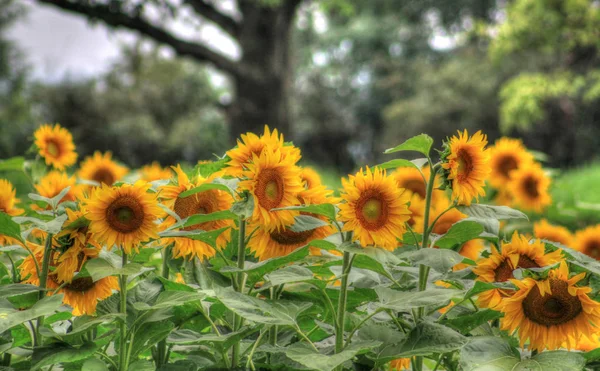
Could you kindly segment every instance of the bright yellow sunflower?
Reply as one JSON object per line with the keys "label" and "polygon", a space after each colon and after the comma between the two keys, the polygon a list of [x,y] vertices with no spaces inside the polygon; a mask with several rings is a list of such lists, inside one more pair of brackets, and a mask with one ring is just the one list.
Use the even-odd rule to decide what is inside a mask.
{"label": "bright yellow sunflower", "polygon": [[496,141],[494,146],[489,149],[491,172],[489,179],[492,186],[499,189],[504,188],[510,179],[510,175],[512,171],[519,169],[534,162],[534,158],[532,154],[528,152],[520,139],[502,137]]}
{"label": "bright yellow sunflower", "polygon": [[442,157],[443,176],[446,185],[452,189],[452,198],[458,200],[459,204],[470,205],[473,200],[485,195],[485,182],[491,171],[489,164],[489,151],[485,149],[487,142],[486,136],[479,131],[475,133],[472,137],[469,137],[466,129],[463,133],[459,132],[458,136],[453,136],[448,142],[444,144],[445,148]]}
{"label": "bright yellow sunflower", "polygon": [[[172,210],[182,219],[198,214],[207,214],[230,209],[234,200],[229,193],[219,190],[209,190],[197,193],[183,198],[179,197],[181,193],[201,185],[209,183],[214,177],[206,179],[199,176],[196,182],[191,182],[179,165],[173,168],[177,175],[177,183],[161,187],[161,198],[164,204]],[[215,255],[215,251],[212,246],[205,242],[185,237],[162,238],[165,247],[173,243],[173,254],[174,258],[185,257],[191,259],[195,256],[202,260]],[[216,248],[224,248],[230,239],[231,230],[235,225],[231,219],[211,221],[183,228],[181,230],[190,231],[198,230],[209,231],[230,227],[218,236],[216,243]],[[173,225],[177,221],[169,215],[163,223],[161,228],[165,229]]]}
{"label": "bright yellow sunflower", "polygon": [[588,227],[582,230],[576,232],[573,247],[577,250],[597,260],[600,260],[600,224]]}
{"label": "bright yellow sunflower", "polygon": [[389,365],[389,371],[395,371],[408,370],[411,366],[411,359],[409,358],[397,358],[399,359],[392,360]]}
{"label": "bright yellow sunflower", "polygon": [[[574,349],[581,351],[587,352],[600,348],[600,340],[599,333],[598,331],[590,336],[581,335],[581,337],[575,346]],[[563,344],[562,348],[567,348],[566,344]]]}
{"label": "bright yellow sunflower", "polygon": [[550,184],[550,179],[545,173],[539,164],[534,163],[512,172],[512,178],[508,185],[508,189],[513,196],[515,204],[525,210],[529,210],[537,212],[542,212],[544,208],[552,203],[551,197],[548,191]]}
{"label": "bright yellow sunflower", "polygon": [[320,175],[313,169],[309,167],[303,167],[300,174],[303,184],[306,189],[310,189],[316,187],[321,186],[322,184]]}
{"label": "bright yellow sunflower", "polygon": [[[411,167],[401,167],[396,169],[391,175],[395,180],[399,188],[403,188],[412,195],[412,194],[416,194],[424,200],[426,196],[426,184],[425,180],[429,182],[430,170],[429,166],[425,166],[420,172],[417,168]],[[436,184],[438,179],[436,177]]]}
{"label": "bright yellow sunflower", "polygon": [[104,155],[97,151],[92,157],[87,157],[81,165],[78,175],[81,179],[96,181],[100,184],[112,185],[123,178],[128,172],[127,168],[113,161],[111,152],[106,152]]}
{"label": "bright yellow sunflower", "polygon": [[12,184],[8,180],[0,179],[0,212],[3,212],[9,215],[14,216],[22,214],[24,210],[14,206],[21,201],[16,197],[16,191]]}
{"label": "bright yellow sunflower", "polygon": [[598,330],[594,325],[600,323],[600,303],[589,298],[587,294],[593,290],[588,287],[579,287],[575,285],[586,276],[585,272],[570,278],[566,261],[561,261],[560,267],[550,271],[547,279],[537,281],[529,277],[522,280],[510,280],[519,288],[512,297],[504,299],[502,310],[504,316],[501,321],[501,329],[514,333],[518,330],[520,341],[522,348],[529,339],[529,348],[533,350],[555,350],[565,344],[567,349],[574,348],[582,336],[590,337]]}
{"label": "bright yellow sunflower", "polygon": [[339,220],[344,222],[343,231],[353,231],[353,240],[359,240],[363,246],[376,245],[390,251],[394,250],[398,245],[398,239],[402,237],[406,229],[405,223],[410,219],[410,212],[408,206],[411,195],[398,187],[393,177],[387,176],[386,172],[377,168],[372,171],[368,166],[365,171],[360,170],[355,176],[350,175],[348,180],[343,179],[343,193],[341,197],[345,202],[340,204]]}
{"label": "bright yellow sunflower", "polygon": [[228,163],[228,167],[225,168],[225,174],[237,177],[242,176],[245,170],[247,170],[249,164],[254,161],[254,156],[260,158],[264,148],[268,147],[270,152],[279,151],[282,158],[290,157],[290,160],[295,164],[300,158],[300,150],[296,147],[292,145],[285,145],[283,134],[279,135],[276,128],[271,132],[269,128],[265,124],[264,133],[259,137],[253,133],[241,134],[241,140],[237,140],[237,147],[225,153],[231,159]]}
{"label": "bright yellow sunflower", "polygon": [[41,126],[34,132],[35,144],[39,148],[39,153],[45,160],[46,164],[60,170],[64,170],[67,167],[75,164],[77,157],[71,133],[66,129],[57,124],[53,127],[47,124]]}
{"label": "bright yellow sunflower", "polygon": [[[502,243],[501,251],[499,253],[492,245],[490,257],[479,259],[476,267],[472,270],[478,277],[477,279],[484,282],[505,282],[513,278],[513,271],[518,268],[538,268],[554,264],[562,260],[562,255],[560,250],[545,254],[545,244],[539,240],[528,241],[526,237],[515,232],[512,237],[511,241],[507,243]],[[478,300],[478,304],[482,307],[494,309],[498,310],[502,303],[502,299],[511,295],[511,291],[498,289],[493,289],[480,294]]]}
{"label": "bright yellow sunflower", "polygon": [[159,238],[155,220],[164,213],[158,205],[157,195],[148,191],[150,187],[150,183],[139,181],[132,185],[126,183],[120,187],[110,187],[105,184],[101,187],[95,188],[90,198],[85,202],[86,218],[90,220],[90,228],[96,240],[110,248],[114,245],[121,247],[128,255],[133,248],[137,251],[140,243],[146,242],[152,238]]}
{"label": "bright yellow sunflower", "polygon": [[68,192],[60,202],[69,201],[74,201],[81,195],[82,191],[81,186],[76,184],[76,180],[75,176],[69,177],[66,173],[53,170],[51,171],[41,178],[39,184],[35,185],[36,190],[40,195],[48,198],[52,198],[58,195],[61,191],[67,187],[71,187]]}
{"label": "bright yellow sunflower", "polygon": [[239,189],[249,191],[254,199],[254,210],[250,222],[256,224],[262,224],[267,231],[280,230],[294,223],[294,217],[298,215],[298,211],[286,210],[271,211],[272,209],[299,205],[298,195],[303,189],[300,176],[300,168],[295,165],[296,159],[292,156],[284,156],[279,149],[274,152],[264,150],[259,156],[253,155],[253,161],[246,165],[247,169],[242,173],[245,179],[239,183]]}
{"label": "bright yellow sunflower", "polygon": [[163,168],[158,162],[155,161],[150,164],[141,167],[139,171],[140,171],[141,179],[145,181],[150,182],[163,179],[167,179],[171,178],[172,174],[171,170],[167,168]]}
{"label": "bright yellow sunflower", "polygon": [[[534,224],[533,231],[534,229],[534,236],[539,239],[542,239],[559,243],[566,246],[571,246],[573,243],[573,235],[568,229],[564,227],[551,224],[545,219],[542,219]],[[599,246],[600,249],[600,243]]]}

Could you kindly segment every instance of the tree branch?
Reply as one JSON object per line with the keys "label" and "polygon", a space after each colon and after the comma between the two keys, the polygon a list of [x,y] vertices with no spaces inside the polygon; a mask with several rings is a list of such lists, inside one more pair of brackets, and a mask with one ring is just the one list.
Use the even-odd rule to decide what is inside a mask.
{"label": "tree branch", "polygon": [[230,35],[237,39],[241,30],[239,24],[235,20],[228,16],[220,12],[212,5],[208,3],[203,0],[184,0],[184,2],[192,7],[197,14],[215,23],[226,32]]}
{"label": "tree branch", "polygon": [[121,27],[136,31],[156,41],[171,46],[180,56],[188,56],[200,61],[205,61],[211,63],[217,68],[222,70],[235,76],[251,75],[257,71],[248,71],[243,65],[228,58],[214,51],[203,45],[182,40],[165,30],[152,24],[139,15],[130,15],[112,10],[109,6],[100,4],[91,5],[87,2],[76,2],[65,0],[35,0],[39,3],[51,5],[70,12],[81,14],[90,19],[98,19],[110,26],[117,27]]}

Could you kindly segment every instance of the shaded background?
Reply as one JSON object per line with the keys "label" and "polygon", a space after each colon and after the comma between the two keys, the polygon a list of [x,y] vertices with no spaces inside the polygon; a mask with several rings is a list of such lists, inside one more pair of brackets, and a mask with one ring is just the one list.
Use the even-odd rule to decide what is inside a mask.
{"label": "shaded background", "polygon": [[0,0],[0,159],[22,154],[27,150],[33,130],[43,122],[58,122],[72,131],[81,159],[95,150],[111,150],[119,160],[134,168],[157,159],[163,165],[207,159],[223,154],[243,131],[261,131],[264,123],[277,128],[302,148],[305,163],[316,163],[334,173],[345,174],[362,165],[383,161],[383,150],[424,131],[439,141],[461,128],[485,130],[492,142],[501,135],[522,137],[528,147],[548,154],[548,166],[564,168],[589,163],[600,153],[600,57],[600,8],[597,1],[585,0],[370,0],[145,0],[34,0],[22,1]]}

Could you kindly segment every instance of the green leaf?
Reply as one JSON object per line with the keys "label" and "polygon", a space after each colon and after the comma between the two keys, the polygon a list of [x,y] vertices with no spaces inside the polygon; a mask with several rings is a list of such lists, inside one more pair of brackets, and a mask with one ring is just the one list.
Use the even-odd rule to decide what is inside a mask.
{"label": "green leaf", "polygon": [[0,286],[0,298],[9,297],[28,293],[33,292],[40,291],[40,288],[38,286],[27,284],[8,284]]}
{"label": "green leaf", "polygon": [[240,201],[235,201],[230,210],[232,212],[239,217],[245,219],[251,217],[254,211],[254,197],[248,197]]}
{"label": "green leaf", "polygon": [[505,282],[491,283],[479,281],[475,281],[473,287],[465,294],[464,299],[468,299],[480,293],[494,289],[500,288],[505,289],[514,289],[514,286],[509,282]]}
{"label": "green leaf", "polygon": [[121,268],[122,267],[117,267],[101,257],[97,257],[86,262],[85,267],[94,282],[106,277],[111,276],[125,275],[130,276],[135,275],[145,270],[154,268],[144,268],[140,263],[130,263]]}
{"label": "green leaf", "polygon": [[212,190],[219,190],[227,192],[228,194],[232,194],[232,193],[231,189],[227,186],[223,184],[213,183],[207,183],[199,186],[186,191],[179,194],[178,198],[183,198],[202,192]]}
{"label": "green leaf", "polygon": [[209,334],[200,334],[190,329],[177,330],[171,333],[166,341],[173,344],[186,344],[209,343],[219,346],[223,351],[228,349],[237,343],[260,330],[264,326],[260,325],[261,326],[247,327],[240,329],[242,330],[219,335],[213,333]]}
{"label": "green leaf", "polygon": [[67,363],[76,362],[91,357],[98,348],[97,344],[91,343],[84,343],[79,349],[65,343],[56,343],[51,345],[35,349],[32,358],[32,362],[34,365],[31,370],[37,370],[45,366],[52,365],[56,365],[60,363]]}
{"label": "green leaf", "polygon": [[551,245],[555,248],[560,248],[568,261],[572,264],[579,266],[585,270],[595,274],[600,275],[600,262],[595,259],[588,256],[587,255],[568,247],[558,243],[554,242],[545,241],[547,245]]}
{"label": "green leaf", "polygon": [[[586,363],[585,358],[581,353],[565,351],[546,351],[537,354],[530,360],[535,362],[539,367],[539,371],[576,371],[583,370]],[[521,368],[517,368],[517,370],[525,371],[531,369],[521,366]]]}
{"label": "green leaf", "polygon": [[[308,268],[296,265],[291,265],[275,271],[265,276],[265,278],[269,281],[269,285],[265,285],[260,289],[262,290],[266,289],[270,287],[277,286],[282,284],[298,282],[309,281],[313,280],[314,277],[312,271]],[[320,280],[316,280],[317,282],[321,282]]]}
{"label": "green leaf", "polygon": [[219,229],[208,231],[197,230],[185,231],[186,230],[179,231],[169,230],[158,233],[160,237],[184,237],[205,242],[211,246],[215,248],[216,241],[220,235],[231,227],[224,227]]}
{"label": "green leaf", "polygon": [[302,312],[312,306],[312,303],[301,303],[284,300],[270,301],[272,300],[263,300],[236,292],[229,288],[223,289],[217,291],[217,298],[229,309],[247,320],[259,323],[274,325],[287,325],[294,326],[296,323],[296,317]]}
{"label": "green leaf", "polygon": [[295,361],[313,370],[330,371],[334,369],[345,362],[350,360],[358,354],[366,353],[370,349],[378,346],[382,343],[374,341],[361,342],[359,341],[351,344],[342,351],[333,355],[327,355],[317,352],[307,344],[301,342],[292,344],[285,352],[286,356]]}
{"label": "green leaf", "polygon": [[14,217],[13,220],[19,224],[28,223],[32,223],[36,227],[48,233],[56,234],[60,232],[64,223],[68,217],[65,213],[49,221],[44,221],[40,219],[32,217]]}
{"label": "green leaf", "polygon": [[444,249],[449,249],[455,246],[459,246],[470,240],[477,238],[484,230],[482,225],[474,221],[462,221],[452,225],[448,232],[433,242],[434,246]]}
{"label": "green leaf", "polygon": [[439,324],[428,322],[421,322],[409,332],[406,340],[402,343],[396,346],[387,348],[379,355],[382,359],[389,360],[397,358],[405,358],[415,356],[425,356],[434,353],[446,353],[460,348],[467,342],[468,338],[453,330],[445,326]]}
{"label": "green leaf", "polygon": [[272,209],[271,211],[286,210],[291,210],[308,213],[320,215],[324,216],[331,220],[335,220],[336,216],[336,213],[334,205],[327,203],[322,204],[306,205],[292,206]]}
{"label": "green leaf", "polygon": [[379,306],[381,307],[399,311],[406,311],[410,309],[424,306],[435,305],[440,306],[454,297],[462,294],[463,292],[459,290],[436,288],[431,288],[424,291],[411,292],[403,291],[398,291],[383,287],[377,287],[375,290],[379,298]]}
{"label": "green leaf", "polygon": [[418,168],[414,163],[408,160],[402,159],[393,159],[395,160],[388,161],[384,163],[374,166],[383,170],[388,169],[394,169],[404,167],[409,167]]}
{"label": "green leaf", "polygon": [[498,206],[479,204],[472,204],[469,206],[460,205],[456,207],[463,213],[474,218],[479,219],[494,219],[499,220],[520,219],[524,219],[528,220],[528,218],[523,212],[511,208],[506,206]]}
{"label": "green leaf", "polygon": [[2,235],[14,238],[24,243],[24,241],[21,236],[20,229],[20,225],[14,221],[9,215],[3,212],[0,212],[0,235]]}
{"label": "green leaf", "polygon": [[519,352],[514,348],[509,345],[506,341],[498,337],[476,337],[472,338],[460,351],[460,366],[463,371],[496,371],[515,370],[515,366],[521,361]]}
{"label": "green leaf", "polygon": [[54,331],[54,330],[47,327],[40,327],[40,333],[45,336],[50,337],[67,338],[71,336],[77,336],[82,334],[102,324],[113,322],[115,319],[124,317],[124,314],[118,313],[111,313],[98,317],[94,317],[86,316],[78,317],[73,321],[73,325],[71,331],[62,333]]}
{"label": "green leaf", "polygon": [[[109,369],[104,362],[96,358],[91,358],[86,360],[83,364],[81,369],[87,371],[109,371]],[[135,370],[139,371],[138,369]]]}
{"label": "green leaf", "polygon": [[25,161],[26,160],[22,157],[13,157],[8,159],[0,161],[0,171],[18,171],[23,170]]}
{"label": "green leaf", "polygon": [[237,216],[229,210],[223,210],[221,211],[215,212],[207,214],[199,214],[193,215],[187,218],[186,222],[184,223],[183,227],[187,227],[196,225],[211,221],[219,220],[232,219],[237,219]]}
{"label": "green leaf", "polygon": [[290,230],[297,233],[316,229],[328,225],[328,223],[318,218],[308,215],[300,215],[295,217],[295,221],[293,225],[289,227]]}
{"label": "green leaf", "polygon": [[401,151],[416,151],[428,156],[433,143],[433,139],[426,134],[421,134],[410,138],[401,144],[393,148],[388,149],[383,153],[388,154]]}
{"label": "green leaf", "polygon": [[194,169],[198,174],[205,178],[207,178],[214,173],[224,168],[229,160],[229,159],[225,157],[216,161],[213,161],[205,163],[197,164]]}
{"label": "green leaf", "polygon": [[162,340],[166,339],[169,334],[174,329],[174,324],[169,321],[163,321],[159,322],[145,323],[135,333],[132,345],[130,359],[135,360],[139,354],[149,349]]}
{"label": "green leaf", "polygon": [[400,254],[399,257],[408,259],[415,264],[422,264],[428,266],[441,273],[446,273],[455,265],[463,261],[464,257],[455,251],[448,249],[424,248],[422,249],[410,251]]}
{"label": "green leaf", "polygon": [[474,329],[485,323],[502,317],[502,313],[494,310],[487,309],[483,310],[480,310],[471,314],[462,314],[454,318],[449,319],[443,322],[443,324],[456,330],[463,334],[467,334]]}
{"label": "green leaf", "polygon": [[43,298],[27,310],[21,311],[4,307],[0,307],[0,333],[5,331],[24,322],[34,319],[41,316],[45,316],[55,313],[62,304],[63,294],[58,294]]}
{"label": "green leaf", "polygon": [[133,307],[138,310],[153,310],[166,308],[170,308],[176,306],[185,304],[192,301],[197,301],[201,300],[204,295],[198,292],[178,291],[165,291],[160,293],[154,304],[150,305],[145,302],[137,302],[133,303]]}

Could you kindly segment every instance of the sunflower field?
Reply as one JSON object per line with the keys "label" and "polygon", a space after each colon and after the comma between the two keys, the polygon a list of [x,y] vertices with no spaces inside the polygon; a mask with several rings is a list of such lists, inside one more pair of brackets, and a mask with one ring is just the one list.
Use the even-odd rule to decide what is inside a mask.
{"label": "sunflower field", "polygon": [[19,171],[36,191],[18,200],[15,184],[0,178],[0,370],[178,370],[245,369],[256,370],[585,370],[600,369],[600,225],[575,232],[540,218],[552,203],[549,191],[551,179],[538,157],[517,139],[503,138],[488,146],[486,134],[461,132],[439,144],[423,133],[387,150],[391,160],[363,168],[343,179],[340,191],[326,188],[315,170],[297,165],[302,152],[275,130],[241,135],[235,148],[212,160],[202,160],[193,166],[162,168],[157,162],[133,171],[115,160],[110,153],[97,153],[80,161],[70,132],[58,125],[42,125],[35,133],[30,158],[17,157],[0,161],[0,174]]}

